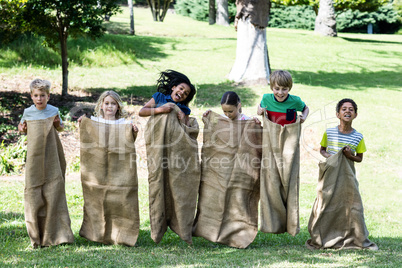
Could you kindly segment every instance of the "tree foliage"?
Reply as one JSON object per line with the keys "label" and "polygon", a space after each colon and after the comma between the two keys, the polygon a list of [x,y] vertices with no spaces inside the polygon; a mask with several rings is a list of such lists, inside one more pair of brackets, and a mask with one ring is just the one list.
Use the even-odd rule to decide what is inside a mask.
{"label": "tree foliage", "polygon": [[19,34],[24,32],[26,25],[21,15],[25,4],[27,0],[0,0],[0,34],[2,41],[9,41]]}
{"label": "tree foliage", "polygon": [[[340,11],[349,9],[352,10],[366,11],[371,12],[377,10],[381,6],[389,2],[386,0],[333,0],[333,4],[336,11]],[[300,5],[308,5],[313,7],[317,15],[319,4],[319,0],[270,0],[274,3],[283,5],[287,6]]]}
{"label": "tree foliage", "polygon": [[71,0],[67,1],[59,0],[28,0],[25,5],[23,11],[23,18],[26,23],[29,30],[39,35],[43,35],[48,45],[55,50],[61,52],[63,77],[62,95],[66,95],[68,86],[68,65],[67,38],[70,36],[74,38],[82,36],[88,36],[92,38],[100,37],[104,33],[105,29],[102,25],[104,15],[112,15],[119,11],[119,7],[114,0]]}

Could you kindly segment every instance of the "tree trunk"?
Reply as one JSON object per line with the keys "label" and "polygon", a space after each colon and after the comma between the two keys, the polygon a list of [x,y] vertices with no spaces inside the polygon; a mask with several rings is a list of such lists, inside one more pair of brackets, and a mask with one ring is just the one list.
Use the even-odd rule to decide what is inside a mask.
{"label": "tree trunk", "polygon": [[67,35],[68,34],[64,33],[63,34],[60,41],[61,41],[61,46],[62,66],[62,96],[66,96],[68,93],[68,59],[67,40]]}
{"label": "tree trunk", "polygon": [[159,7],[157,6],[157,2],[154,0],[147,0],[149,6],[152,14],[153,18],[154,21],[158,21],[158,16],[159,12],[158,14]]}
{"label": "tree trunk", "polygon": [[61,51],[62,65],[62,94],[60,95],[64,96],[68,95],[68,50],[67,46],[68,30],[68,25],[64,25],[62,15],[58,12],[57,11],[56,17],[57,23],[57,27],[59,38]]}
{"label": "tree trunk", "polygon": [[315,28],[314,32],[325,36],[330,36],[334,37],[337,36],[336,25],[336,20],[335,11],[332,0],[320,0],[318,14],[316,18],[315,24]]}
{"label": "tree trunk", "polygon": [[133,4],[133,0],[128,0],[128,4],[130,12],[130,35],[135,35],[134,24],[134,19]]}
{"label": "tree trunk", "polygon": [[217,0],[217,5],[216,20],[216,24],[218,25],[229,26],[229,19],[228,4],[228,0]]}
{"label": "tree trunk", "polygon": [[250,18],[245,19],[244,18],[239,19],[237,27],[237,39],[236,60],[228,76],[228,79],[245,84],[262,84],[267,85],[269,80],[270,68],[266,36],[266,28],[257,27],[250,23]]}
{"label": "tree trunk", "polygon": [[149,6],[151,10],[151,12],[153,16],[154,21],[159,21],[163,22],[164,19],[167,13],[171,0],[163,0],[162,5],[161,4],[160,0],[147,0]]}
{"label": "tree trunk", "polygon": [[209,25],[212,25],[216,23],[216,15],[215,0],[209,0]]}

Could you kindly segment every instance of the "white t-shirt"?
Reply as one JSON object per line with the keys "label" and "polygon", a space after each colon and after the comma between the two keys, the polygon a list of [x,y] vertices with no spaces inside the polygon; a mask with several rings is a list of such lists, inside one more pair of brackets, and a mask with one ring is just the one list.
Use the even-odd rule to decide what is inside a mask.
{"label": "white t-shirt", "polygon": [[122,118],[115,120],[106,120],[102,117],[99,117],[91,116],[91,120],[102,123],[111,124],[128,124],[132,122],[128,120],[126,120],[123,118]]}
{"label": "white t-shirt", "polygon": [[60,120],[60,124],[62,124],[62,120],[58,108],[49,104],[47,104],[44,110],[38,110],[35,105],[33,105],[28,108],[24,109],[24,111],[23,115],[21,119],[21,123],[23,123],[27,120],[40,120],[48,118],[57,115],[59,115]]}
{"label": "white t-shirt", "polygon": [[[247,120],[251,119],[251,118],[243,114],[240,114],[240,115],[237,120]],[[226,117],[224,118],[228,118],[226,115],[222,114],[221,116]]]}

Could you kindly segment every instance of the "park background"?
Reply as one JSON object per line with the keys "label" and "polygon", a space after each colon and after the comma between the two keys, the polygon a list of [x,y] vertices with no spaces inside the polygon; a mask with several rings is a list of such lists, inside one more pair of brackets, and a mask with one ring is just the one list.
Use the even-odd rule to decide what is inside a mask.
{"label": "park background", "polygon": [[[149,9],[135,8],[135,36],[129,35],[129,15],[126,7],[123,13],[112,17],[105,25],[108,31],[103,37],[95,40],[85,39],[69,40],[69,96],[60,97],[61,87],[60,55],[42,44],[41,37],[25,37],[0,47],[0,111],[2,115],[1,168],[8,168],[9,175],[0,177],[0,259],[3,266],[152,266],[256,266],[291,267],[402,267],[401,195],[401,113],[402,36],[341,33],[335,38],[321,37],[308,30],[267,28],[267,39],[271,68],[289,70],[295,80],[291,93],[300,96],[310,108],[310,115],[303,125],[301,142],[300,203],[300,216],[301,232],[295,237],[285,234],[278,235],[259,233],[253,243],[244,251],[209,242],[202,238],[193,238],[193,245],[189,246],[170,230],[166,235],[158,246],[151,241],[148,209],[147,169],[144,164],[138,166],[141,227],[136,247],[109,246],[87,241],[77,235],[82,222],[83,197],[79,176],[79,138],[75,115],[76,108],[92,107],[100,93],[106,90],[115,90],[123,97],[131,117],[141,130],[136,145],[141,163],[145,163],[144,129],[147,119],[138,117],[138,111],[155,91],[155,82],[160,71],[172,69],[184,72],[197,87],[197,94],[190,106],[202,129],[201,115],[208,108],[220,113],[220,98],[225,91],[234,90],[240,95],[244,114],[254,115],[262,95],[270,91],[268,86],[241,86],[225,79],[235,61],[236,35],[234,28],[214,25],[169,13],[163,23],[153,21]],[[69,165],[66,181],[66,193],[75,240],[75,244],[32,250],[25,226],[23,208],[24,177],[23,173],[24,137],[16,134],[15,127],[23,109],[31,105],[29,93],[29,82],[38,77],[52,81],[51,103],[59,107],[66,123],[66,131],[60,134]],[[309,237],[307,225],[315,195],[318,176],[319,143],[326,128],[337,124],[335,113],[336,101],[347,96],[357,102],[359,110],[353,126],[364,135],[368,150],[362,163],[356,165],[365,212],[366,225],[370,233],[369,238],[379,246],[379,251],[356,250],[344,251],[340,250],[310,251],[303,245]]]}

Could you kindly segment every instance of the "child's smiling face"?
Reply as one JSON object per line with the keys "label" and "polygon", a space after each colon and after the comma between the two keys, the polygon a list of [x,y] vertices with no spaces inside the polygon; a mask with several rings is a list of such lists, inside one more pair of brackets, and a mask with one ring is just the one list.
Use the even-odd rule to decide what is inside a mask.
{"label": "child's smiling face", "polygon": [[119,107],[117,101],[110,96],[108,96],[104,98],[104,99],[101,107],[103,111],[103,115],[105,120],[116,120],[116,113]]}
{"label": "child's smiling face", "polygon": [[43,91],[38,89],[33,89],[32,94],[31,92],[31,97],[33,101],[35,106],[38,110],[42,110],[46,108],[48,100],[49,100],[50,96],[50,95],[45,92],[47,91]]}
{"label": "child's smiling face", "polygon": [[289,87],[284,87],[276,84],[272,87],[273,93],[275,97],[278,102],[282,102],[285,101],[288,96],[290,89]]}
{"label": "child's smiling face", "polygon": [[185,83],[182,83],[178,85],[173,87],[172,90],[171,97],[174,102],[178,103],[183,101],[186,100],[189,95],[191,91],[190,86]]}
{"label": "child's smiling face", "polygon": [[355,119],[357,115],[353,106],[352,103],[348,102],[344,102],[346,103],[343,103],[339,110],[338,114],[337,112],[337,117],[342,121],[346,122],[350,122],[354,120],[352,119]]}

